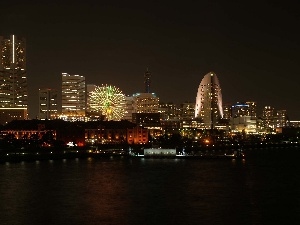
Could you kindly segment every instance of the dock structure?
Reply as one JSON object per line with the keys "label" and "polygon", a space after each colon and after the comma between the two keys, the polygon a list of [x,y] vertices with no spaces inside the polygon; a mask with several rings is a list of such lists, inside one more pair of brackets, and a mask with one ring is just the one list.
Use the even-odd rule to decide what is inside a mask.
{"label": "dock structure", "polygon": [[145,148],[144,151],[144,157],[175,157],[176,155],[176,151],[175,147],[174,149],[155,148]]}

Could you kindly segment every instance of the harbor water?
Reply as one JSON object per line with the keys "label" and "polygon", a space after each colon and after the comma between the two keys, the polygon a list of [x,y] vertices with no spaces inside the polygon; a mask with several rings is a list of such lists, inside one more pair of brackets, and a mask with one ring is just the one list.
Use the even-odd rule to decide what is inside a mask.
{"label": "harbor water", "polygon": [[23,225],[72,224],[76,225],[91,224],[122,224],[126,225],[155,224],[226,224],[230,225],[265,224],[300,224],[300,170],[299,154],[292,155],[259,156],[248,159],[209,159],[177,158],[167,159],[118,157],[48,160],[12,163],[6,162],[0,164],[0,224],[7,225]]}

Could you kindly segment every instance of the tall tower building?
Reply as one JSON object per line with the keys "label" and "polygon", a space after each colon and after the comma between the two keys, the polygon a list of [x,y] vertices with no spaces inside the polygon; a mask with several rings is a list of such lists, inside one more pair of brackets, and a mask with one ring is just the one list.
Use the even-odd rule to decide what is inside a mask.
{"label": "tall tower building", "polygon": [[205,75],[200,84],[198,90],[196,98],[195,111],[195,118],[200,118],[203,120],[205,128],[212,129],[217,123],[219,119],[223,118],[222,99],[221,88],[217,76],[214,72],[210,72]]}
{"label": "tall tower building", "polygon": [[232,105],[232,117],[233,117],[237,118],[235,117],[250,116],[252,120],[256,118],[256,103],[252,101],[248,101],[246,102],[237,102],[236,104]]}
{"label": "tall tower building", "polygon": [[263,127],[266,128],[274,128],[275,120],[275,109],[273,107],[269,106],[265,106],[262,113]]}
{"label": "tall tower building", "polygon": [[288,126],[289,121],[288,117],[287,112],[286,110],[277,110],[276,115],[277,119],[276,122],[276,127],[284,127]]}
{"label": "tall tower building", "polygon": [[58,111],[58,91],[54,89],[44,88],[46,89],[40,89],[39,92],[39,119],[49,119],[56,118]]}
{"label": "tall tower building", "polygon": [[146,93],[150,93],[151,76],[151,74],[148,70],[148,67],[144,75],[145,92]]}
{"label": "tall tower building", "polygon": [[84,117],[85,115],[86,103],[86,91],[85,78],[84,76],[76,75],[70,75],[66,73],[62,73],[62,114],[69,117]]}
{"label": "tall tower building", "polygon": [[8,38],[0,37],[0,78],[1,82],[0,87],[0,107],[5,108],[22,108],[27,110],[28,104],[27,78],[26,73],[26,42],[24,38],[20,39],[15,36],[16,35],[12,35]]}

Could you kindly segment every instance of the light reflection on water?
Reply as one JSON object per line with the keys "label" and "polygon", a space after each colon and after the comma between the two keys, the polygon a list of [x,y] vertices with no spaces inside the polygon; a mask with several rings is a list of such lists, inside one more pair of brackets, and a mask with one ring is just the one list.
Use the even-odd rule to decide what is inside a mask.
{"label": "light reflection on water", "polygon": [[265,159],[261,160],[230,160],[156,159],[139,159],[115,158],[93,159],[56,160],[0,164],[0,212],[1,224],[146,224],[269,224],[281,222],[285,224],[293,224],[292,221],[299,221],[300,207],[299,175],[296,171],[300,167],[296,160]]}

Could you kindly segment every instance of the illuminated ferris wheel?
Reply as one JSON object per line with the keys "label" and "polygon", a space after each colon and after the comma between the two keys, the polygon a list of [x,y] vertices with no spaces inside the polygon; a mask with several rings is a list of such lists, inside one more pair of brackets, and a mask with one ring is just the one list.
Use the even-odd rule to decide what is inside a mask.
{"label": "illuminated ferris wheel", "polygon": [[120,120],[123,118],[125,111],[125,96],[117,87],[110,85],[102,85],[101,87],[97,86],[95,89],[91,94],[90,105],[92,109],[100,113],[105,116],[107,120]]}

